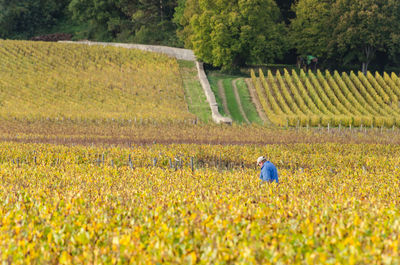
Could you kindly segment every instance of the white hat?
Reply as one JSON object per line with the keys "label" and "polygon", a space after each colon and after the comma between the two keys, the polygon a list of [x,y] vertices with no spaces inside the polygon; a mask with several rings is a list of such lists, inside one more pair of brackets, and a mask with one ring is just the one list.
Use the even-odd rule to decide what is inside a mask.
{"label": "white hat", "polygon": [[261,162],[266,161],[266,158],[264,156],[260,156],[257,160],[257,165]]}

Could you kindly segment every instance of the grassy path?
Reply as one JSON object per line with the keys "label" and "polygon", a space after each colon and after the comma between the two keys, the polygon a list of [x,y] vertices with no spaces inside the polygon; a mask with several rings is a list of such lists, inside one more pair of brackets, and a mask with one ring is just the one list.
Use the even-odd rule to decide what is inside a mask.
{"label": "grassy path", "polygon": [[237,79],[232,80],[233,91],[239,108],[239,110],[242,116],[245,121],[245,122],[249,124],[250,122],[243,108],[239,93],[238,88],[236,84],[240,79],[239,78]]}
{"label": "grassy path", "polygon": [[226,96],[227,104],[229,111],[233,120],[239,123],[244,123],[245,121],[239,109],[240,109],[237,101],[235,95],[232,83],[233,78],[227,78],[222,80],[222,81]]}
{"label": "grassy path", "polygon": [[221,98],[224,111],[227,116],[231,116],[231,113],[228,107],[228,105],[225,90],[223,83],[224,80],[220,79],[219,81],[218,79],[218,93],[220,98]]}
{"label": "grassy path", "polygon": [[211,121],[211,111],[205,95],[198,78],[198,73],[194,62],[181,60],[178,60],[179,65],[185,91],[185,96],[189,111],[197,116],[199,120],[203,122],[207,122]]}
{"label": "grassy path", "polygon": [[223,105],[222,100],[219,94],[218,83],[219,78],[216,75],[212,74],[207,74],[207,77],[209,81],[212,91],[214,94],[218,105],[218,109],[221,115],[226,117],[228,116],[225,112]]}
{"label": "grassy path", "polygon": [[[263,118],[260,117],[255,104],[254,104],[250,89],[247,84],[244,77],[239,76],[222,74],[217,72],[209,72],[207,76],[210,82],[211,87],[215,95],[221,113],[226,116],[230,116],[234,122],[248,124],[254,123],[262,125],[266,123]],[[261,112],[267,121],[269,120],[265,116],[264,112]]]}

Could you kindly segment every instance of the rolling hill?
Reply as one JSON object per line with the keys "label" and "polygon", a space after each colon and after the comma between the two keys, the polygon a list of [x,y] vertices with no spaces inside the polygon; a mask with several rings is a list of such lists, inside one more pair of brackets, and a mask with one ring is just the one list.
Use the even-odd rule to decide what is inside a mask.
{"label": "rolling hill", "polygon": [[189,112],[185,97],[182,78],[177,60],[155,53],[123,48],[52,43],[19,41],[2,41],[0,43],[0,118],[4,120],[36,121],[41,120],[63,121],[64,120],[97,122],[110,120],[115,121],[157,122],[161,123],[182,122],[189,119],[195,119],[194,115]]}

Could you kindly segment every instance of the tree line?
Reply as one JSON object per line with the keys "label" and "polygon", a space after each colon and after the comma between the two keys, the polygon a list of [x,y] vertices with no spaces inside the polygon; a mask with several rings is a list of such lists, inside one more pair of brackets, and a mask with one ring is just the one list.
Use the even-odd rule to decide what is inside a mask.
{"label": "tree line", "polygon": [[84,39],[166,45],[193,49],[198,58],[207,63],[225,70],[232,70],[248,65],[275,63],[294,63],[297,56],[305,57],[311,55],[318,57],[320,66],[327,68],[359,67],[364,72],[371,67],[400,66],[400,1],[396,0],[218,0],[18,0],[0,0],[0,38],[26,39],[36,35],[61,31],[74,34],[76,39]]}

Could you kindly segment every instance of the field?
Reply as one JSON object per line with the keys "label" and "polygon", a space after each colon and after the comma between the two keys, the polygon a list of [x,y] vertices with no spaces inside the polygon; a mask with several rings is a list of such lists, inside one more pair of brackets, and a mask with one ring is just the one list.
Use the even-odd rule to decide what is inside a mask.
{"label": "field", "polygon": [[[234,118],[233,125],[212,124],[210,111],[196,76],[192,62],[179,61],[160,55],[118,48],[9,41],[0,41],[0,264],[294,264],[400,264],[400,167],[400,131],[397,126],[396,94],[389,94],[382,105],[374,95],[375,104],[346,105],[347,114],[335,104],[318,105],[318,113],[302,98],[305,105],[286,105],[289,109],[302,107],[306,111],[286,113],[275,100],[276,109],[269,108],[272,99],[278,99],[278,90],[266,90],[264,86],[274,84],[275,76],[246,79],[239,76],[208,75],[222,112]],[[261,184],[255,161],[259,155],[265,155],[278,167],[280,184]],[[312,79],[311,73],[300,73],[301,85]],[[254,94],[268,118],[259,117]],[[373,123],[355,126],[358,119]],[[328,80],[329,74],[324,72],[323,79]],[[275,93],[268,98],[268,91]],[[329,112],[323,113],[324,105]]]}
{"label": "field", "polygon": [[[270,264],[283,263],[334,264],[338,263],[359,264],[395,264],[399,262],[400,223],[399,200],[399,146],[314,144],[253,146],[157,145],[144,147],[136,146],[129,148],[79,147],[10,143],[1,145],[1,165],[0,211],[2,218],[0,248],[2,260],[12,264],[42,263],[137,263],[244,264],[253,263]],[[220,155],[224,161],[254,163],[254,156],[265,153],[279,166],[280,184],[260,185],[257,172],[251,167],[227,169],[218,162]],[[193,173],[190,164],[191,157],[195,158]]]}

